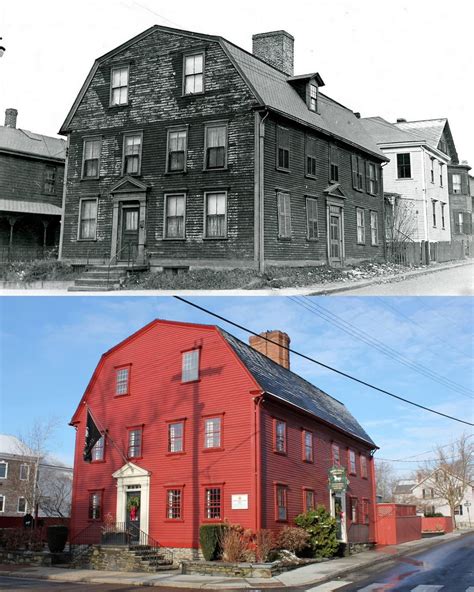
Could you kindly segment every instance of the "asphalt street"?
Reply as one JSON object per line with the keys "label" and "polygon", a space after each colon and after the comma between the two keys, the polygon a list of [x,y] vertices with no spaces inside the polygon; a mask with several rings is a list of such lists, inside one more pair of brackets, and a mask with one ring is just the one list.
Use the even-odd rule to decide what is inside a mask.
{"label": "asphalt street", "polygon": [[133,587],[121,585],[107,584],[75,583],[56,582],[44,580],[9,577],[0,576],[0,590],[8,590],[12,592],[27,590],[43,591],[52,590],[63,592],[80,592],[78,590],[96,592],[122,592],[130,590],[136,591],[137,587]]}

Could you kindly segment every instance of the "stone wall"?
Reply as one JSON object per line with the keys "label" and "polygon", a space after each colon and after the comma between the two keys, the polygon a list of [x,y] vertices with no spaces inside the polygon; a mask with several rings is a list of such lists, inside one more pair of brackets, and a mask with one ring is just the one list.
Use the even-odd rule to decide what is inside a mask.
{"label": "stone wall", "polygon": [[262,564],[238,563],[215,562],[197,561],[183,561],[181,565],[181,573],[188,575],[192,574],[223,577],[250,577],[269,578],[286,570],[279,562]]}
{"label": "stone wall", "polygon": [[0,564],[14,564],[25,565],[48,566],[52,566],[52,557],[51,553],[26,551],[10,551],[0,550]]}

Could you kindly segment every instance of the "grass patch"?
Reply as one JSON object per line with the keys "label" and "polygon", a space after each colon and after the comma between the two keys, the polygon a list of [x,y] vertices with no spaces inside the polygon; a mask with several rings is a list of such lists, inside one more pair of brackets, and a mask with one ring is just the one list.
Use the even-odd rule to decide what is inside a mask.
{"label": "grass patch", "polygon": [[42,260],[24,261],[18,261],[0,264],[0,279],[5,281],[31,283],[37,281],[50,281],[71,280],[76,278],[80,274],[70,265],[55,260],[43,259]]}

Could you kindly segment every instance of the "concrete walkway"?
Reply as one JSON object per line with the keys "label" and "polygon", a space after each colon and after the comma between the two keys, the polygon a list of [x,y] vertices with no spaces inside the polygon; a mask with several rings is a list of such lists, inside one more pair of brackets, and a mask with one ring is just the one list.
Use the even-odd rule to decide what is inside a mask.
{"label": "concrete walkway", "polygon": [[117,584],[133,586],[143,586],[214,589],[279,588],[321,584],[330,580],[343,577],[349,577],[352,573],[377,564],[382,564],[401,557],[419,552],[437,545],[444,544],[473,532],[474,529],[401,544],[394,546],[387,546],[346,557],[309,565],[269,578],[226,578],[211,576],[182,575],[176,571],[163,572],[151,574],[80,569],[70,569],[58,567],[25,567],[0,565],[0,574],[5,576],[72,583],[76,582],[102,584]]}

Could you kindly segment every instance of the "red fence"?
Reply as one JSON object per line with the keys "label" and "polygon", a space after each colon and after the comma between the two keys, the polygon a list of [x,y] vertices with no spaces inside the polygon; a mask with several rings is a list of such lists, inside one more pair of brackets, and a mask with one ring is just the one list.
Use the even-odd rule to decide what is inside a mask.
{"label": "red fence", "polygon": [[412,505],[392,504],[377,504],[377,543],[383,545],[391,545],[421,539],[421,517],[416,515],[416,506]]}
{"label": "red fence", "polygon": [[[42,538],[46,541],[46,530],[48,526],[57,525],[64,525],[69,527],[70,518],[50,517],[44,517],[38,519],[37,524],[37,528],[42,530]],[[0,516],[0,529],[7,528],[23,528],[23,516],[16,517],[12,516]]]}
{"label": "red fence", "polygon": [[422,532],[441,532],[448,533],[453,531],[453,522],[451,517],[422,517],[422,522],[421,524]]}

